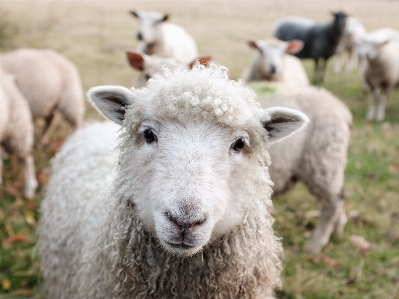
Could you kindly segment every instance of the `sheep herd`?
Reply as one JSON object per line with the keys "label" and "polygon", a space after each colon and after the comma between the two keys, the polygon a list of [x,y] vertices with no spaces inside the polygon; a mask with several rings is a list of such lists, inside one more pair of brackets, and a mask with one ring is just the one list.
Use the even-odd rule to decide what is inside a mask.
{"label": "sheep herd", "polygon": [[[212,62],[209,56],[199,57],[195,39],[181,27],[168,22],[169,15],[139,10],[130,12],[138,21],[137,50],[126,52],[127,64],[140,73],[133,89],[110,85],[91,88],[87,94],[90,103],[108,121],[83,123],[85,108],[79,72],[72,62],[52,50],[19,49],[0,56],[0,107],[0,146],[20,159],[25,178],[24,195],[30,199],[34,197],[37,183],[32,152],[34,147],[48,142],[55,110],[77,131],[70,136],[52,161],[51,174],[41,208],[38,245],[47,298],[275,298],[275,290],[282,285],[281,277],[283,254],[282,242],[273,229],[272,196],[288,191],[300,180],[321,204],[321,214],[307,249],[311,254],[318,254],[328,242],[332,233],[342,234],[347,220],[344,202],[344,177],[353,115],[342,102],[327,90],[311,85],[300,58],[312,58],[315,65],[312,84],[323,83],[327,61],[335,54],[337,58],[334,71],[341,71],[345,51],[349,55],[347,69],[352,70],[358,63],[362,86],[371,94],[366,120],[383,121],[389,95],[399,83],[399,32],[385,27],[368,34],[360,21],[341,12],[334,12],[332,20],[324,23],[297,17],[283,18],[274,25],[273,37],[263,40],[250,40],[246,43],[256,54],[237,82],[228,77],[228,68]],[[34,142],[33,119],[43,118],[46,124]],[[254,90],[264,81],[270,81],[272,92],[258,96]],[[34,72],[41,68],[40,77]],[[2,162],[0,158],[0,184]]]}

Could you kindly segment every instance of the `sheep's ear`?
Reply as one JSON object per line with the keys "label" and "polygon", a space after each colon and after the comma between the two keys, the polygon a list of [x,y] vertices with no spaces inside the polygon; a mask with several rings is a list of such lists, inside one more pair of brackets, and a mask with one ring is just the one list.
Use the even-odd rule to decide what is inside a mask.
{"label": "sheep's ear", "polygon": [[189,65],[189,69],[191,69],[196,65],[202,65],[207,66],[210,61],[211,61],[211,57],[209,56],[205,56],[207,57],[203,57],[197,58],[190,63]]}
{"label": "sheep's ear", "polygon": [[279,107],[272,107],[264,110],[261,116],[261,122],[264,128],[268,131],[269,137],[269,141],[273,143],[284,138],[289,136],[293,133],[302,128],[309,122],[309,118],[303,113],[297,110],[287,108]]}
{"label": "sheep's ear", "polygon": [[390,38],[387,37],[385,38],[384,39],[379,41],[375,41],[374,44],[379,48],[380,48],[385,45],[389,43],[390,42]]}
{"label": "sheep's ear", "polygon": [[169,15],[167,14],[165,14],[161,20],[160,21],[160,22],[164,22],[168,20],[169,19]]}
{"label": "sheep's ear", "polygon": [[286,50],[287,53],[291,54],[295,54],[302,50],[304,43],[302,41],[298,40],[290,40],[292,41],[288,42],[288,46]]}
{"label": "sheep's ear", "polygon": [[257,50],[259,50],[259,48],[257,42],[254,40],[248,40],[247,42],[248,46]]}
{"label": "sheep's ear", "polygon": [[135,17],[137,18],[141,17],[139,15],[139,12],[137,11],[130,11],[129,13]]}
{"label": "sheep's ear", "polygon": [[118,124],[122,125],[127,107],[133,103],[133,96],[132,92],[128,89],[124,87],[118,86],[99,86],[90,89],[87,94],[89,100],[96,110],[105,117]]}
{"label": "sheep's ear", "polygon": [[144,69],[144,65],[145,59],[143,55],[133,52],[126,52],[128,61],[131,67],[139,71],[143,71]]}

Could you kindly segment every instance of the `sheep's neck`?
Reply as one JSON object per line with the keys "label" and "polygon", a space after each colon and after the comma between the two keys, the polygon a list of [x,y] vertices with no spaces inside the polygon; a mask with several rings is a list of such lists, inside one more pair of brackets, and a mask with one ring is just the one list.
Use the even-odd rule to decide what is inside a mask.
{"label": "sheep's neck", "polygon": [[[197,294],[196,298],[255,298],[258,294],[262,294],[261,298],[266,298],[270,295],[273,288],[279,286],[280,257],[268,256],[267,251],[267,246],[280,246],[280,242],[274,236],[271,228],[263,228],[257,227],[258,220],[248,219],[246,225],[242,225],[236,228],[230,233],[192,257],[182,258],[166,252],[153,237],[142,228],[142,223],[132,216],[131,231],[126,235],[130,235],[130,240],[125,239],[120,247],[122,251],[119,268],[121,267],[125,274],[120,276],[117,282],[125,285],[124,290],[131,290],[119,298],[195,298],[192,294]],[[256,245],[249,249],[247,242]],[[251,227],[251,223],[256,227]]]}

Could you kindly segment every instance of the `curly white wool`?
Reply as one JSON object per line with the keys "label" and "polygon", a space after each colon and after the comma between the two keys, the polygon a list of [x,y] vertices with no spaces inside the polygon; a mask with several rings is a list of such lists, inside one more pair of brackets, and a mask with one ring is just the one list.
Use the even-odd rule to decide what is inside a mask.
{"label": "curly white wool", "polygon": [[[287,135],[304,125],[308,119],[302,113],[287,109],[259,109],[253,91],[240,83],[228,80],[227,69],[216,65],[205,68],[197,65],[192,71],[178,70],[154,76],[146,88],[129,90],[118,86],[104,86],[91,89],[87,95],[100,112],[122,126],[118,139],[114,127],[107,123],[90,125],[80,130],[68,140],[54,160],[46,198],[43,202],[39,241],[45,285],[49,298],[180,298],[273,298],[274,288],[281,286],[282,250],[281,240],[275,236],[272,227],[273,219],[269,213],[272,182],[268,174],[269,156],[267,151],[270,141]],[[249,139],[241,152],[232,148],[237,139]],[[193,230],[182,235],[183,226],[188,224]],[[119,156],[111,149],[117,145]]]}

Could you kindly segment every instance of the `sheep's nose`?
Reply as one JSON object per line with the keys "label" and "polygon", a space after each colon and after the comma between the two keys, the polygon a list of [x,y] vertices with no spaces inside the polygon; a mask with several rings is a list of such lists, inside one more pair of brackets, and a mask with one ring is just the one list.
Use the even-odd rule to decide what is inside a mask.
{"label": "sheep's nose", "polygon": [[275,65],[271,65],[270,67],[270,71],[273,75],[276,71],[276,69]]}
{"label": "sheep's nose", "polygon": [[140,31],[137,35],[137,39],[141,41],[143,40],[143,36],[141,32]]}
{"label": "sheep's nose", "polygon": [[173,216],[170,212],[166,212],[165,215],[168,219],[171,223],[172,222],[179,231],[182,236],[186,235],[186,234],[191,232],[195,228],[205,223],[206,221],[206,217],[196,218],[201,220],[186,221],[182,221]]}

